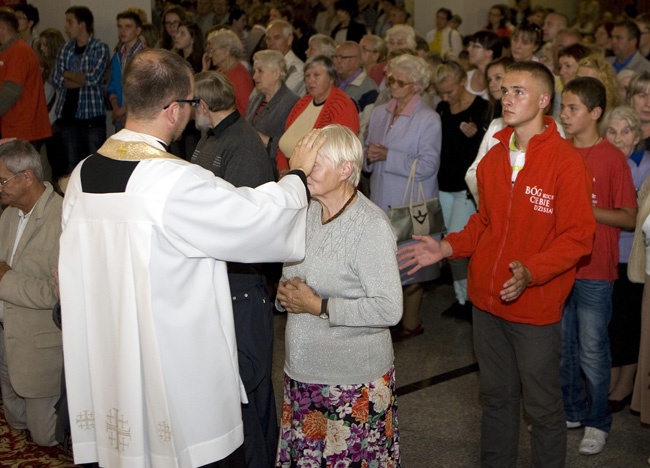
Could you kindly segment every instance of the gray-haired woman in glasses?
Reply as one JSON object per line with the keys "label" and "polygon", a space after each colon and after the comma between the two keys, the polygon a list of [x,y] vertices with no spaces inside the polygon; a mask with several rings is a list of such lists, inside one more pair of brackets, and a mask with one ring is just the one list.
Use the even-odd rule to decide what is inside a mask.
{"label": "gray-haired woman in glasses", "polygon": [[[441,127],[439,115],[426,105],[420,95],[429,85],[430,69],[424,59],[409,55],[400,55],[388,63],[386,76],[391,95],[390,101],[375,108],[371,116],[365,148],[365,159],[364,170],[371,172],[370,180],[371,200],[386,212],[390,206],[400,206],[413,162],[418,158],[415,176],[415,182],[421,182],[426,200],[438,196],[437,176],[440,161]],[[424,330],[418,314],[423,294],[422,282],[434,279],[440,273],[436,265],[421,270],[414,276],[402,275],[404,303],[404,313],[402,323],[392,331],[393,341],[401,341],[422,334]]]}

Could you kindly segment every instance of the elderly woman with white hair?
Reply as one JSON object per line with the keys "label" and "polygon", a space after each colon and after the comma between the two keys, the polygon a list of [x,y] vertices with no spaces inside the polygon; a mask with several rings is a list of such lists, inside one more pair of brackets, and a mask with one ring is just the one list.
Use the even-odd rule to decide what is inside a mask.
{"label": "elderly woman with white hair", "polygon": [[320,146],[313,171],[306,180],[312,198],[307,215],[306,254],[302,261],[285,264],[277,295],[277,305],[287,311],[285,373],[282,419],[276,466],[400,466],[400,455],[395,387],[394,355],[388,327],[397,323],[401,316],[401,292],[394,236],[385,214],[356,189],[360,176],[363,153],[362,147],[354,132],[343,126],[335,124],[311,132],[297,144]]}
{"label": "elderly woman with white hair", "polygon": [[[609,398],[609,408],[611,413],[622,411],[631,398],[639,355],[640,332],[643,285],[632,283],[628,277],[627,270],[633,243],[634,233],[621,230],[619,240],[618,279],[615,280],[612,293],[612,315],[609,326],[610,347],[612,360],[611,380]],[[630,169],[637,193],[650,173],[650,153],[642,148],[636,149],[641,137],[641,122],[635,110],[629,106],[619,106],[607,112],[601,124],[601,133],[608,141],[621,150],[626,157]]]}
{"label": "elderly woman with white hair", "polygon": [[327,35],[318,33],[310,37],[308,41],[309,46],[305,53],[307,59],[310,59],[320,55],[324,55],[331,58],[334,55],[336,46],[334,39]]}
{"label": "elderly woman with white hair", "polygon": [[[370,191],[372,201],[385,211],[391,206],[403,205],[403,197],[412,166],[417,158],[415,181],[422,184],[425,198],[430,199],[438,196],[437,176],[440,163],[440,153],[442,136],[440,117],[421,99],[421,93],[429,86],[430,70],[424,59],[406,54],[391,59],[387,68],[387,83],[390,88],[391,98],[389,102],[376,107],[371,116],[365,147],[365,170],[370,172]],[[439,272],[438,266],[434,265],[419,271],[416,275],[410,276],[404,273],[402,278],[404,302],[404,316],[401,324],[392,330],[394,341],[402,341],[422,334],[424,330],[418,314],[423,295],[422,283],[435,278]]]}
{"label": "elderly woman with white hair", "polygon": [[383,38],[377,35],[367,34],[358,42],[362,49],[362,65],[365,72],[369,73],[373,66],[386,60],[387,51],[386,44]]}
{"label": "elderly woman with white hair", "polygon": [[242,62],[244,58],[244,47],[239,37],[233,31],[226,29],[221,29],[208,34],[207,42],[207,49],[206,56],[209,56],[209,60],[204,60],[203,72],[209,69],[209,61],[234,84],[235,89],[236,103],[237,110],[241,115],[245,115],[249,102],[249,97],[254,87],[253,81],[250,72]]}
{"label": "elderly woman with white hair", "polygon": [[253,80],[255,84],[255,91],[251,95],[249,104],[246,114],[246,119],[257,131],[266,147],[268,155],[274,162],[278,151],[278,143],[285,130],[285,125],[289,114],[299,98],[286,86],[285,82],[287,75],[286,63],[281,53],[274,50],[264,50],[256,53],[253,58]]}
{"label": "elderly woman with white hair", "polygon": [[[407,49],[416,50],[416,33],[413,27],[406,25],[395,25],[386,32],[385,41],[387,53],[397,49]],[[387,66],[387,61],[383,61],[373,66],[368,73],[368,74],[376,83],[381,89],[385,89],[385,84],[384,80],[385,76],[385,70]]]}

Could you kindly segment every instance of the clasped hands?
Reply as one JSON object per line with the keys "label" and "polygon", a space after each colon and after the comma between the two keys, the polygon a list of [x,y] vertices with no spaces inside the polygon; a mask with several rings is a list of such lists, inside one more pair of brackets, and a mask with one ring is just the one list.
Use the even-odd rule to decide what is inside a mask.
{"label": "clasped hands", "polygon": [[370,143],[366,150],[366,159],[368,163],[373,163],[377,161],[385,161],[387,158],[387,151],[388,151],[387,147],[377,143]]}
{"label": "clasped hands", "polygon": [[463,134],[468,138],[472,138],[478,131],[477,125],[473,122],[469,121],[471,122],[462,122],[459,127]]}
{"label": "clasped hands", "polygon": [[320,311],[320,307],[322,299],[301,279],[296,276],[286,281],[280,281],[278,288],[276,297],[282,306],[287,312],[296,314],[307,313],[314,315],[319,315]]}

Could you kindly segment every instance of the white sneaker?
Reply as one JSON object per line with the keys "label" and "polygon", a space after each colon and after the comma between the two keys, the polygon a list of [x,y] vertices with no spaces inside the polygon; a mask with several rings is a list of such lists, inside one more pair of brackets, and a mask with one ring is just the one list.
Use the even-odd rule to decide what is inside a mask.
{"label": "white sneaker", "polygon": [[582,425],[580,421],[572,421],[566,420],[566,423],[567,429],[576,429],[581,427]]}
{"label": "white sneaker", "polygon": [[605,445],[608,433],[593,427],[585,427],[584,435],[580,444],[579,453],[583,455],[592,455],[600,453],[603,449]]}

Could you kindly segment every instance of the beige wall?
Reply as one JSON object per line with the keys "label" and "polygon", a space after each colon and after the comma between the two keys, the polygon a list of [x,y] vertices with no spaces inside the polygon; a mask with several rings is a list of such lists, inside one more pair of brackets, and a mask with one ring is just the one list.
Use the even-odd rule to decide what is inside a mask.
{"label": "beige wall", "polygon": [[[444,7],[449,8],[454,14],[458,14],[464,19],[459,31],[464,35],[471,34],[481,29],[487,22],[487,14],[491,5],[499,3],[514,4],[514,0],[510,2],[506,1],[488,0],[447,0],[443,1],[423,0],[406,0],[406,5],[408,9],[413,4],[414,20],[414,27],[422,36],[435,27],[435,13],[439,7]],[[578,0],[546,0],[542,1],[532,1],[532,5],[542,4],[557,11],[565,14],[571,18],[575,17],[575,11]]]}
{"label": "beige wall", "polygon": [[77,5],[83,5],[88,7],[93,12],[95,27],[95,36],[108,44],[111,51],[118,42],[115,17],[118,13],[129,7],[137,7],[143,9],[151,20],[151,0],[82,0],[30,0],[30,3],[38,8],[40,17],[40,22],[37,28],[37,32],[50,27],[59,29],[64,34],[64,29],[65,17],[64,13],[70,6]]}

